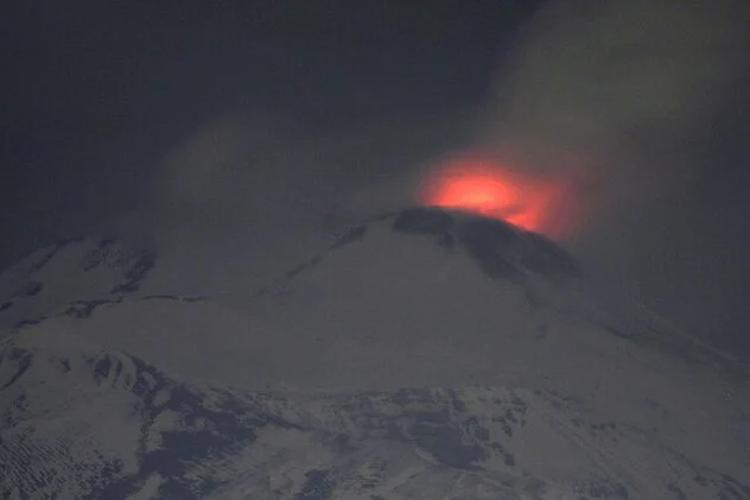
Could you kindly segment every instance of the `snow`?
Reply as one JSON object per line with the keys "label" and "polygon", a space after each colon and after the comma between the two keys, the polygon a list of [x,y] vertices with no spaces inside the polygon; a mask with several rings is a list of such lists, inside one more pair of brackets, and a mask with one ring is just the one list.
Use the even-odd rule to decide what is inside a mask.
{"label": "snow", "polygon": [[[212,299],[160,294],[149,287],[142,252],[127,250],[121,243],[86,240],[38,252],[0,276],[0,303],[7,298],[15,304],[0,313],[0,323],[8,328],[0,336],[0,408],[5,408],[0,433],[0,490],[42,494],[57,491],[73,497],[96,493],[122,497],[229,498],[683,498],[750,497],[749,405],[746,367],[664,328],[646,314],[622,321],[558,250],[528,234],[498,226],[484,226],[465,216],[407,212],[371,221],[262,289],[243,307]],[[38,293],[19,293],[28,283],[42,283]],[[397,223],[407,213],[411,226]]]}

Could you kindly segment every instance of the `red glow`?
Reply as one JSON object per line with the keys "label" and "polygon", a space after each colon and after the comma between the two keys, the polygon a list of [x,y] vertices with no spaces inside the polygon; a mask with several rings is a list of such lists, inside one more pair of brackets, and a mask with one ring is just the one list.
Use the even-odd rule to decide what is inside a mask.
{"label": "red glow", "polygon": [[568,186],[559,180],[522,174],[488,160],[464,160],[449,162],[438,170],[427,182],[423,191],[421,200],[424,205],[455,209],[503,220],[526,230],[541,233],[553,237],[563,236],[570,226],[569,218],[571,202]]}

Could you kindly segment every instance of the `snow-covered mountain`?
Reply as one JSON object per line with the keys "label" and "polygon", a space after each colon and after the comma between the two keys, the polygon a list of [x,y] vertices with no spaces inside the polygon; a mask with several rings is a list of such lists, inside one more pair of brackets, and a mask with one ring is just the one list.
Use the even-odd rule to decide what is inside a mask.
{"label": "snow-covered mountain", "polygon": [[123,296],[137,291],[141,283],[155,265],[157,258],[147,252],[132,250],[120,242],[110,239],[75,239],[61,242],[33,253],[0,275],[0,328],[16,327],[26,321],[37,321],[44,318],[47,313],[57,312],[60,308],[75,307],[74,302],[87,303],[118,300]]}
{"label": "snow-covered mountain", "polygon": [[161,294],[148,282],[156,257],[110,241],[81,240],[39,251],[0,276],[2,341],[0,356],[0,490],[5,497],[174,498],[750,498],[750,403],[746,368],[669,329],[644,313],[625,315],[590,284],[574,260],[552,242],[497,221],[433,209],[411,209],[382,216],[351,230],[334,244],[262,288],[242,306],[215,298]]}

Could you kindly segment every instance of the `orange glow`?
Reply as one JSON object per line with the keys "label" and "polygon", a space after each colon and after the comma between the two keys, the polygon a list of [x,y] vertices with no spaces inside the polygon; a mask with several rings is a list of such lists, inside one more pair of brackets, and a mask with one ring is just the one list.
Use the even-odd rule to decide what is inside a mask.
{"label": "orange glow", "polygon": [[460,210],[506,221],[525,230],[542,233],[551,237],[561,237],[568,228],[571,202],[568,187],[562,182],[551,178],[535,177],[510,170],[492,161],[484,160],[468,160],[464,159],[447,163],[429,178],[421,195],[421,202],[425,205]]}

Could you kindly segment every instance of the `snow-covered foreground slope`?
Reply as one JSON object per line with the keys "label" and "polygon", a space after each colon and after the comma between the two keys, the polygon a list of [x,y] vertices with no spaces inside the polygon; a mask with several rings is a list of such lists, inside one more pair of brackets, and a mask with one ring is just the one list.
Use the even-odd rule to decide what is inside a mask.
{"label": "snow-covered foreground slope", "polygon": [[[0,325],[7,326],[0,370],[0,408],[12,408],[2,424],[0,465],[8,492],[68,491],[66,495],[121,498],[141,490],[142,497],[306,498],[750,498],[750,410],[747,369],[687,338],[668,332],[649,316],[624,315],[588,284],[575,262],[553,243],[500,222],[436,210],[414,209],[385,216],[353,229],[328,249],[289,271],[244,302],[160,294],[148,287],[148,274],[156,259],[111,242],[86,241],[42,251],[0,276],[0,299],[13,303],[0,312]],[[18,293],[33,282],[37,293]]]}
{"label": "snow-covered foreground slope", "polygon": [[106,351],[66,335],[38,336],[27,332],[4,339],[0,354],[0,396],[3,408],[0,447],[0,490],[5,498],[49,498],[250,498],[488,498],[748,498],[750,487],[739,479],[710,465],[713,460],[695,461],[665,444],[649,429],[641,429],[607,419],[569,399],[545,391],[503,387],[407,388],[386,392],[334,393],[292,392],[240,392],[197,387],[177,381],[133,356]]}

